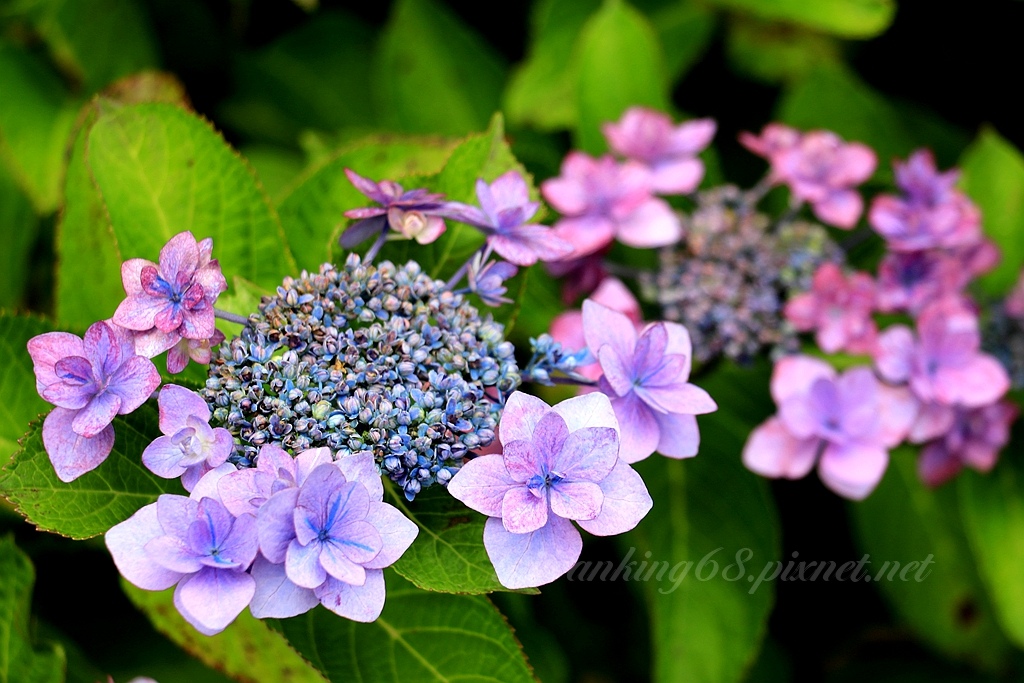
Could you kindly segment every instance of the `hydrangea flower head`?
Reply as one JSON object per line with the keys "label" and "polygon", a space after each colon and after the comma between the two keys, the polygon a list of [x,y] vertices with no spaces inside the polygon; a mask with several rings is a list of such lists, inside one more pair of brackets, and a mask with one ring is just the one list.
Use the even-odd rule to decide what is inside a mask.
{"label": "hydrangea flower head", "polygon": [[620,458],[630,463],[644,459],[656,451],[670,457],[680,458],[695,456],[700,442],[695,415],[714,411],[718,407],[708,393],[688,382],[692,353],[689,335],[683,326],[673,323],[661,322],[649,324],[638,333],[635,324],[625,315],[587,299],[583,305],[583,328],[588,347],[601,366],[600,391],[609,396],[620,427]]}
{"label": "hydrangea flower head", "polygon": [[938,172],[932,152],[923,149],[913,153],[905,163],[894,163],[897,185],[902,191],[902,196],[886,195],[876,197],[869,213],[869,222],[886,240],[890,248],[899,251],[915,251],[940,247],[951,248],[973,245],[982,239],[979,211],[963,193],[955,188],[958,171]]}
{"label": "hydrangea flower head", "polygon": [[481,209],[465,205],[454,218],[482,229],[487,235],[488,242],[495,252],[512,263],[521,266],[529,266],[539,261],[557,261],[573,253],[573,245],[558,236],[547,226],[529,223],[539,208],[539,203],[530,201],[528,185],[520,173],[512,169],[489,184],[479,178],[476,184],[476,193]]}
{"label": "hydrangea flower head", "polygon": [[853,273],[847,278],[837,264],[829,262],[822,265],[814,275],[811,291],[797,295],[785,305],[784,314],[798,331],[815,331],[817,344],[825,351],[831,353],[843,350],[853,353],[870,353],[874,347],[877,329],[871,316],[875,308],[875,285],[870,276],[862,273]]}
{"label": "hydrangea flower head", "polygon": [[226,429],[209,427],[211,413],[205,401],[195,392],[180,386],[168,384],[161,389],[158,402],[160,414],[159,423],[163,436],[157,438],[143,451],[142,460],[146,467],[161,477],[170,478],[182,477],[182,485],[190,492],[205,473],[227,461],[234,448],[234,442],[230,433]]}
{"label": "hydrangea flower head", "polygon": [[938,486],[953,478],[966,466],[981,472],[989,472],[997,461],[1000,452],[1010,440],[1010,426],[1020,413],[1017,407],[1008,401],[1000,401],[979,408],[969,409],[955,408],[952,424],[941,436],[923,446],[918,464],[919,476],[929,486]]}
{"label": "hydrangea flower head", "polygon": [[936,402],[943,405],[975,408],[996,402],[1010,387],[1008,373],[996,359],[980,351],[980,335],[977,316],[958,299],[948,298],[933,303],[923,310],[917,320],[917,336],[905,325],[895,325],[887,329],[879,336],[875,357],[876,365],[881,376],[889,382],[898,383],[908,382],[915,395],[924,403]]}
{"label": "hydrangea flower head", "polygon": [[854,368],[840,375],[828,364],[818,359],[804,356],[789,356],[776,363],[771,382],[772,394],[779,408],[779,413],[754,430],[744,447],[743,460],[747,468],[765,477],[798,479],[806,476],[816,463],[823,483],[838,494],[856,500],[864,498],[878,485],[888,464],[888,450],[902,440],[916,415],[917,405],[908,392],[890,388],[878,382],[869,367]]}
{"label": "hydrangea flower head", "polygon": [[614,535],[630,530],[648,513],[653,503],[640,476],[618,456],[618,433],[615,415],[606,396],[594,393],[570,399],[552,407],[537,398],[517,391],[509,398],[500,425],[503,453],[478,457],[466,463],[447,486],[450,493],[470,507],[488,516],[484,531],[484,543],[500,582],[508,588],[525,588],[549,583],[568,571],[578,559],[582,548],[582,538],[571,522],[596,535]]}
{"label": "hydrangea flower head", "polygon": [[710,144],[716,130],[716,122],[712,119],[697,119],[675,126],[669,116],[657,111],[641,107],[630,107],[618,123],[608,123],[603,126],[603,131],[612,149],[626,158],[643,163],[651,170],[651,185],[654,192],[661,194],[687,194],[693,192],[699,185],[704,175],[704,165],[697,155]]}
{"label": "hydrangea flower head", "polygon": [[363,177],[349,169],[345,169],[346,175],[355,188],[380,206],[348,210],[343,215],[358,221],[345,230],[340,239],[341,246],[351,248],[374,235],[383,234],[388,227],[410,239],[414,239],[421,244],[428,244],[437,239],[446,229],[444,218],[450,214],[454,205],[444,201],[443,195],[431,193],[424,189],[405,190],[400,184],[385,179],[378,183]]}
{"label": "hydrangea flower head", "polygon": [[134,585],[145,590],[163,590],[177,584],[174,595],[175,606],[185,619],[204,635],[213,635],[227,627],[249,603],[255,592],[256,582],[247,571],[256,557],[258,546],[255,517],[249,513],[235,518],[216,497],[191,498],[165,494],[154,503],[143,507],[127,520],[111,528],[105,536],[106,544],[121,574]]}
{"label": "hydrangea flower head", "polygon": [[[118,307],[113,317],[113,322],[136,333],[135,344],[138,354],[151,358],[175,346],[183,339],[206,343],[216,334],[214,303],[227,286],[218,262],[212,258],[212,240],[208,238],[198,243],[190,231],[174,235],[161,250],[158,264],[139,258],[126,260],[121,267],[122,281],[127,297]],[[174,358],[173,367],[185,367],[180,352]],[[169,370],[172,363],[169,356]]]}
{"label": "hydrangea flower head", "polygon": [[116,414],[128,414],[143,404],[160,384],[159,372],[150,360],[136,354],[135,342],[130,332],[102,320],[90,326],[83,339],[66,332],[50,332],[32,338],[27,345],[33,363],[37,390],[42,398],[56,406],[45,419],[42,432],[44,445],[60,481],[69,482],[99,466],[111,452],[114,441],[114,431],[111,423]]}
{"label": "hydrangea flower head", "polygon": [[651,172],[642,164],[632,161],[620,163],[608,155],[597,159],[580,152],[571,152],[563,162],[560,176],[545,181],[541,187],[544,198],[564,216],[555,226],[556,234],[573,245],[575,257],[591,254],[609,245],[616,239],[630,246],[643,248],[670,245],[682,236],[680,221],[665,201],[652,196]]}

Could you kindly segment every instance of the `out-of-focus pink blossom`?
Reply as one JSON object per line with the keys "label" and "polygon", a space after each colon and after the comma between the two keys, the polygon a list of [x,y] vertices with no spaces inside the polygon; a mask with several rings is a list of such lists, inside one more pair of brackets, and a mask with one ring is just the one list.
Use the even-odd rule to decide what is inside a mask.
{"label": "out-of-focus pink blossom", "polygon": [[875,285],[870,277],[862,273],[854,273],[848,277],[844,275],[838,265],[829,262],[822,265],[814,275],[811,291],[800,294],[789,301],[784,308],[784,315],[798,331],[815,331],[817,344],[825,351],[831,353],[843,350],[853,353],[868,353],[873,349],[877,328],[871,316],[875,306]]}
{"label": "out-of-focus pink blossom", "polygon": [[618,123],[606,123],[602,128],[611,148],[626,158],[643,163],[651,170],[651,182],[654,192],[661,194],[688,194],[696,189],[703,178],[705,169],[702,161],[695,156],[709,145],[716,131],[716,122],[712,119],[697,119],[675,126],[669,116],[657,111],[641,107],[632,107],[626,111]]}
{"label": "out-of-focus pink blossom", "polygon": [[1002,401],[970,410],[956,408],[952,424],[941,437],[926,444],[922,450],[918,464],[919,476],[929,486],[938,486],[956,476],[965,466],[983,472],[989,471],[995,464],[1002,449],[1009,441],[1010,426],[1019,414],[1018,408],[1008,401]]}
{"label": "out-of-focus pink blossom", "polygon": [[740,133],[739,140],[749,151],[771,161],[774,156],[795,146],[799,143],[802,134],[797,130],[785,125],[777,123],[770,123],[765,126],[759,136],[746,132]]}
{"label": "out-of-focus pink blossom", "polygon": [[[639,331],[642,326],[642,314],[639,303],[629,289],[616,277],[606,277],[588,299],[623,314],[631,320]],[[561,344],[562,348],[570,350],[582,349],[587,346],[584,333],[582,310],[571,310],[558,315],[551,324],[550,334],[553,339]],[[595,380],[601,376],[602,372],[595,358],[593,363],[577,367],[576,371],[585,377]]]}
{"label": "out-of-focus pink blossom", "polygon": [[585,256],[547,263],[546,268],[551,275],[562,280],[562,301],[567,305],[572,305],[582,297],[593,292],[608,275],[605,265],[605,256],[610,249],[610,245],[593,253]]}

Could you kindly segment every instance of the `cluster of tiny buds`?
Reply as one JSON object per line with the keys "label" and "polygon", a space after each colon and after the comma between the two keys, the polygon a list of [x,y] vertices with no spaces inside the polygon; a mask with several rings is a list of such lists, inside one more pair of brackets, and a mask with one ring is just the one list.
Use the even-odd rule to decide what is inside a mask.
{"label": "cluster of tiny buds", "polygon": [[567,350],[549,334],[543,334],[538,337],[530,339],[532,355],[522,374],[524,379],[548,386],[553,386],[563,378],[570,383],[583,384],[591,384],[592,380],[576,371],[582,366],[595,362],[587,347],[574,351]]}
{"label": "cluster of tiny buds", "polygon": [[203,394],[213,412],[213,423],[228,428],[240,444],[231,460],[239,467],[252,467],[262,444],[275,443],[295,453],[323,445],[342,455],[370,451],[383,472],[402,487],[409,500],[431,483],[446,484],[470,452],[491,444],[504,399],[521,383],[512,344],[504,340],[503,327],[423,272],[415,261],[399,267],[387,262],[371,266],[352,254],[341,269],[325,263],[318,273],[286,279],[273,297],[266,297],[239,336],[227,341],[215,352]]}

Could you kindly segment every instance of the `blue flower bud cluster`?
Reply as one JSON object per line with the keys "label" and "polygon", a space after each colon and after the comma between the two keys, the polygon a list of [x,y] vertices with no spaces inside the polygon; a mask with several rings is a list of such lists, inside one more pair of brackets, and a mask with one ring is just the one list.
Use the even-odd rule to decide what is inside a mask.
{"label": "blue flower bud cluster", "polygon": [[752,208],[743,192],[732,185],[700,193],[696,210],[685,219],[686,238],[680,245],[660,250],[660,267],[655,274],[642,276],[641,285],[645,299],[659,303],[665,319],[682,323],[691,334],[695,360],[703,362],[720,355],[745,363],[767,347],[775,353],[792,352],[798,348],[797,335],[783,317],[782,307],[792,295],[809,289],[814,271],[825,261],[842,262],[843,254],[822,226],[786,216],[775,222]]}
{"label": "blue flower bud cluster", "polygon": [[203,395],[213,412],[212,425],[226,427],[240,444],[231,459],[239,467],[253,466],[263,444],[276,443],[294,453],[325,445],[340,455],[370,451],[381,469],[412,500],[422,488],[437,483],[445,485],[469,453],[492,443],[505,398],[521,384],[512,344],[504,340],[504,326],[481,314],[462,297],[426,275],[415,261],[399,267],[391,263],[365,264],[353,253],[340,269],[325,263],[318,272],[285,279],[273,297],[265,297],[240,334],[215,349]]}
{"label": "blue flower bud cluster", "polygon": [[548,334],[543,334],[538,337],[530,339],[532,353],[532,357],[523,371],[523,378],[543,385],[552,386],[557,383],[553,379],[563,376],[569,380],[587,384],[592,382],[575,371],[579,367],[595,361],[587,348],[571,351],[565,349]]}

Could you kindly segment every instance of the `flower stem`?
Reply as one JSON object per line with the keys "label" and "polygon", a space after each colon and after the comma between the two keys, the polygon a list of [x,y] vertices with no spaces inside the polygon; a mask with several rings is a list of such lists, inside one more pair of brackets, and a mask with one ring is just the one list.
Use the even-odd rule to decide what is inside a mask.
{"label": "flower stem", "polygon": [[214,311],[216,317],[231,322],[242,325],[247,325],[249,321],[247,317],[242,316],[215,308]]}
{"label": "flower stem", "polygon": [[369,265],[378,254],[387,239],[387,228],[380,233],[364,257],[363,260],[364,265]]}

